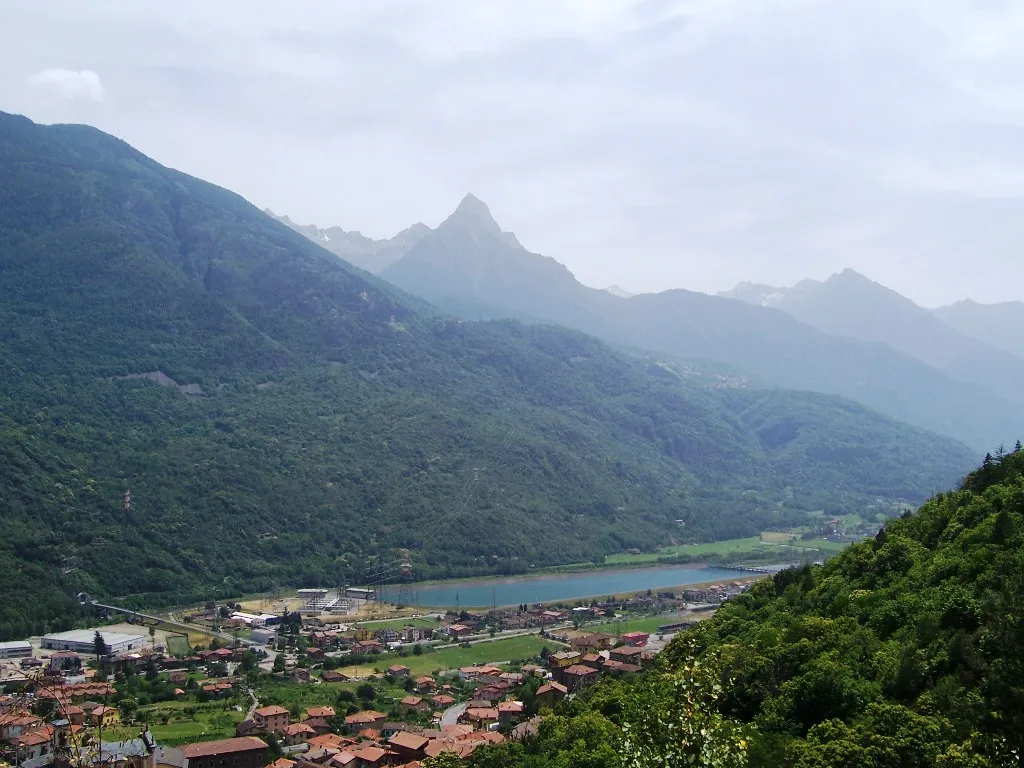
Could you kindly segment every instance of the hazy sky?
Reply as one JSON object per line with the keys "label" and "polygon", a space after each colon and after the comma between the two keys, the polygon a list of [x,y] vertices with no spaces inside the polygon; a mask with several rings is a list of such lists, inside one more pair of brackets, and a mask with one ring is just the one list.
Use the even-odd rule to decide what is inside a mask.
{"label": "hazy sky", "polygon": [[0,25],[0,107],[45,122],[86,122],[118,135],[161,162],[221,184],[300,222],[342,226],[381,238],[419,220],[435,226],[469,190],[488,202],[497,219],[529,248],[565,262],[583,282],[600,287],[615,283],[633,291],[681,287],[714,292],[744,280],[787,284],[853,267],[928,306],[969,296],[986,301],[1024,298],[1024,3],[1017,0],[679,0],[417,0],[274,0],[121,0],[10,0]]}

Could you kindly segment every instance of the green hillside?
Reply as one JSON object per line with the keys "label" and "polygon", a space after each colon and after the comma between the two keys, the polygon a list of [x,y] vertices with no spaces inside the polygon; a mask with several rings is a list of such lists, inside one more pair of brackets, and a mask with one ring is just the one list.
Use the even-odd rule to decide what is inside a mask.
{"label": "green hillside", "polygon": [[[917,512],[890,522],[877,538],[853,546],[824,565],[783,572],[724,605],[714,617],[673,641],[646,678],[607,682],[547,720],[538,740],[524,747],[513,745],[473,756],[471,768],[500,764],[533,766],[680,764],[809,768],[990,768],[1019,765],[1024,743],[1024,453],[1019,446],[1014,453],[989,459],[956,490],[936,496]],[[674,752],[677,763],[636,760]]]}
{"label": "green hillside", "polygon": [[562,263],[527,250],[509,233],[502,231],[482,202],[469,195],[443,224],[423,236],[404,256],[379,273],[385,280],[470,320],[512,317],[527,321],[555,322],[611,342],[676,358],[699,358],[739,368],[778,386],[844,396],[901,421],[961,440],[982,453],[1024,432],[1024,418],[1019,397],[1006,397],[1021,369],[1010,355],[976,356],[979,345],[964,339],[967,348],[956,367],[971,369],[966,381],[885,344],[828,334],[775,309],[684,290],[670,290],[625,298],[582,285]]}
{"label": "green hillside", "polygon": [[[0,539],[0,638],[23,636],[72,623],[77,591],[153,606],[268,589],[276,585],[330,585],[363,578],[369,556],[407,547],[423,576],[449,576],[596,559],[630,547],[651,548],[682,529],[693,540],[738,537],[803,522],[808,511],[922,498],[955,481],[974,460],[965,446],[864,410],[851,419],[849,402],[767,394],[759,408],[641,357],[627,356],[579,333],[509,322],[471,323],[450,318],[337,259],[231,193],[161,166],[114,138],[83,126],[39,126],[19,117],[0,114],[0,516],[5,532]],[[123,510],[120,497],[130,487],[135,503]]]}

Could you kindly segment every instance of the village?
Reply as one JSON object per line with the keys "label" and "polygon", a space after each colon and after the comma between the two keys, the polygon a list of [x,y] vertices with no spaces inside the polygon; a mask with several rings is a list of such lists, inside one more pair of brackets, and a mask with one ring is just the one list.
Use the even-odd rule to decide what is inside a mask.
{"label": "village", "polygon": [[374,596],[371,589],[345,596],[322,590],[300,590],[278,614],[239,604],[208,604],[184,617],[196,634],[130,623],[70,631],[0,645],[0,762],[20,768],[73,764],[153,768],[212,768],[229,764],[243,768],[363,768],[367,766],[415,766],[446,751],[464,758],[483,745],[531,737],[544,713],[608,675],[634,675],[649,666],[675,633],[710,615],[719,603],[749,587],[749,579],[732,583],[576,603],[409,615],[394,606],[371,605],[372,620],[363,619]]}

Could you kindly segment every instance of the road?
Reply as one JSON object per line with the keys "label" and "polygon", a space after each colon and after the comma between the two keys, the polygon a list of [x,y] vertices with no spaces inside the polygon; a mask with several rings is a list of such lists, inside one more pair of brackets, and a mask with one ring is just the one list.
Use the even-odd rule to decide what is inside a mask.
{"label": "road", "polygon": [[458,719],[465,711],[468,705],[468,701],[455,705],[442,712],[441,725],[454,725],[458,723]]}

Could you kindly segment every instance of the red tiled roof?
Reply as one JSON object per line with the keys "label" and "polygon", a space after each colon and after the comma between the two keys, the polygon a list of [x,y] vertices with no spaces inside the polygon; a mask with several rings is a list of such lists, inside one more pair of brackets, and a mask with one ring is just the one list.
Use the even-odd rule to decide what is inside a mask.
{"label": "red tiled roof", "polygon": [[409,750],[416,751],[423,749],[430,740],[420,735],[404,731],[400,731],[392,736],[387,743]]}
{"label": "red tiled roof", "polygon": [[182,748],[186,758],[191,759],[259,749],[266,749],[268,745],[260,739],[251,737],[239,737],[215,741],[198,743],[186,745]]}
{"label": "red tiled roof", "polygon": [[288,710],[279,706],[273,705],[257,709],[254,714],[264,717],[270,717],[288,714]]}

